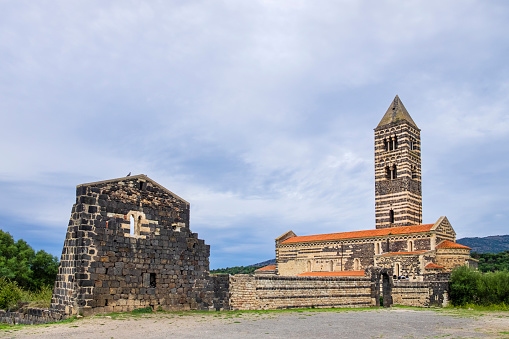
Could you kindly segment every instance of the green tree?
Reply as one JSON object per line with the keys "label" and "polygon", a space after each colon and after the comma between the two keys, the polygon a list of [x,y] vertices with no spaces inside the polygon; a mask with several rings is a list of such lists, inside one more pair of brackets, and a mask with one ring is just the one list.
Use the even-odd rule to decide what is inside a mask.
{"label": "green tree", "polygon": [[32,280],[35,288],[39,289],[43,286],[52,285],[54,284],[58,271],[59,263],[57,257],[54,256],[48,253],[43,250],[39,250],[35,255],[33,259],[31,264],[32,276]]}
{"label": "green tree", "polygon": [[37,290],[44,286],[51,285],[54,283],[58,269],[58,259],[41,249],[36,253],[26,242],[21,239],[15,242],[12,236],[8,233],[0,230],[0,276],[17,283],[19,287],[30,290]]}

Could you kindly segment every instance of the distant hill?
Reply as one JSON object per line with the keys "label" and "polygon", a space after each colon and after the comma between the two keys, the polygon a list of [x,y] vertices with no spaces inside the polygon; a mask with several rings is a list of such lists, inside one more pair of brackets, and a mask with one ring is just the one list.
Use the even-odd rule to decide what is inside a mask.
{"label": "distant hill", "polygon": [[465,238],[457,239],[456,242],[469,247],[472,248],[472,252],[483,253],[497,253],[505,251],[509,251],[509,235],[496,235],[498,236],[477,237]]}
{"label": "distant hill", "polygon": [[275,265],[276,263],[276,259],[269,259],[269,260],[261,262],[256,264],[250,265],[248,266],[263,267],[269,265]]}

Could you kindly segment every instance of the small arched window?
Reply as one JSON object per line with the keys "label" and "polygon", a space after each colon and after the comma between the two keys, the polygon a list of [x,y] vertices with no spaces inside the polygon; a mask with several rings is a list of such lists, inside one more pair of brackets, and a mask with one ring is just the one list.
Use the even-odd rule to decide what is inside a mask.
{"label": "small arched window", "polygon": [[311,266],[311,261],[308,261],[307,264],[307,272],[311,272],[311,268],[312,264]]}
{"label": "small arched window", "polygon": [[355,271],[359,271],[360,269],[360,260],[357,258],[355,258],[354,261],[354,266],[353,270]]}
{"label": "small arched window", "polygon": [[334,271],[334,262],[331,260],[329,263],[329,271],[332,272]]}
{"label": "small arched window", "polygon": [[389,223],[392,223],[390,224],[394,223],[394,211],[391,209],[389,212]]}
{"label": "small arched window", "polygon": [[376,243],[375,250],[375,254],[381,254],[381,245],[380,243]]}
{"label": "small arched window", "polygon": [[414,251],[414,244],[412,240],[409,240],[408,243],[408,251],[410,252]]}
{"label": "small arched window", "polygon": [[395,263],[394,270],[394,275],[398,278],[400,275],[400,265],[399,263]]}

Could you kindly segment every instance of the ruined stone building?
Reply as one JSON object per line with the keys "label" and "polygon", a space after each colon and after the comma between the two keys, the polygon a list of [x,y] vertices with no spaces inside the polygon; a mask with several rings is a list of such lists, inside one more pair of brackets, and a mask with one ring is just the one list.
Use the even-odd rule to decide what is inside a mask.
{"label": "ruined stone building", "polygon": [[424,275],[440,272],[448,272],[456,266],[468,264],[475,265],[475,261],[470,258],[470,248],[455,243],[455,232],[445,215],[432,224],[422,224],[421,159],[421,148],[420,131],[397,95],[375,130],[375,213],[376,229],[349,232],[301,236],[289,231],[276,239],[276,272],[280,275],[323,276],[348,276],[363,275],[366,268],[372,266],[391,269],[395,278],[409,279],[413,281],[423,281]]}
{"label": "ruined stone building", "polygon": [[77,185],[76,202],[73,206],[52,299],[52,308],[66,314],[126,311],[146,307],[168,310],[208,309],[214,307],[216,281],[208,276],[210,247],[189,229],[190,208],[189,203],[144,175],[137,175],[123,178]]}

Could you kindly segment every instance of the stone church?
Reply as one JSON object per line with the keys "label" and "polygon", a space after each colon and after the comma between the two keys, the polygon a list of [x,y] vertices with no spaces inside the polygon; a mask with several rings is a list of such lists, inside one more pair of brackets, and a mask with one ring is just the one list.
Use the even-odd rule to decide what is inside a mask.
{"label": "stone church", "polygon": [[274,273],[286,276],[362,276],[366,268],[373,266],[391,269],[394,279],[408,279],[412,281],[422,281],[427,274],[450,272],[455,267],[462,265],[476,265],[476,261],[470,257],[470,248],[456,243],[456,234],[448,219],[443,215],[434,223],[422,224],[421,157],[420,130],[397,95],[374,131],[375,135],[374,155],[375,159],[375,212],[376,228],[370,230],[302,236],[298,236],[290,230],[276,239],[276,265]]}

